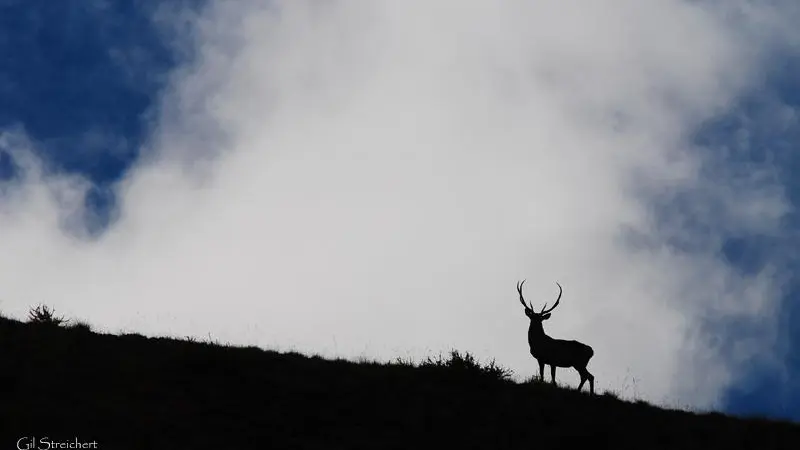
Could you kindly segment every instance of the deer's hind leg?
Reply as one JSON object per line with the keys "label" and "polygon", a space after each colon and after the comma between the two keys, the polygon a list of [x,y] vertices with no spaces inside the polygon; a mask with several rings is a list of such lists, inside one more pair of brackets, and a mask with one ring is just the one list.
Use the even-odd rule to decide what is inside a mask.
{"label": "deer's hind leg", "polygon": [[579,368],[576,370],[579,372],[580,378],[580,382],[578,387],[577,389],[579,392],[582,388],[587,379],[585,371],[584,371]]}
{"label": "deer's hind leg", "polygon": [[577,368],[580,375],[581,380],[578,389],[580,391],[582,387],[587,380],[589,381],[589,387],[592,394],[594,393],[594,376],[590,373],[586,367]]}

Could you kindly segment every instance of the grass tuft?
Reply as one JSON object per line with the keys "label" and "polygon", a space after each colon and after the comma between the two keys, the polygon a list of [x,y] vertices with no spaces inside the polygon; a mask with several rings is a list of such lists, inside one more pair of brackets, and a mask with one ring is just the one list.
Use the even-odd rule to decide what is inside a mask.
{"label": "grass tuft", "polygon": [[423,368],[444,370],[451,374],[492,380],[505,381],[509,381],[513,373],[511,369],[504,368],[496,363],[494,359],[483,365],[475,359],[473,355],[466,351],[463,355],[456,349],[450,351],[449,358],[445,358],[440,354],[434,358],[429,357],[421,363],[420,367]]}
{"label": "grass tuft", "polygon": [[73,321],[66,325],[66,328],[77,331],[85,333],[89,333],[93,332],[93,327],[88,323],[84,321]]}
{"label": "grass tuft", "polygon": [[66,324],[67,320],[62,316],[56,316],[54,310],[45,305],[39,305],[29,309],[28,320],[29,323],[36,324],[54,326],[60,326]]}

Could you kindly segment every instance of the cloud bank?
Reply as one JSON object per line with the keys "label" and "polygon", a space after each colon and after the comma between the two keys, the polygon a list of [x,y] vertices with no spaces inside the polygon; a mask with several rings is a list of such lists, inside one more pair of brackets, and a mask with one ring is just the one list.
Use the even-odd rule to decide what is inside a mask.
{"label": "cloud bank", "polygon": [[[4,182],[0,221],[0,281],[3,312],[21,317],[38,301],[112,332],[207,336],[233,343],[351,358],[423,357],[456,347],[513,369],[522,378],[537,371],[526,342],[527,323],[513,286],[526,277],[526,297],[536,305],[554,301],[557,280],[565,287],[561,304],[544,327],[551,336],[584,341],[596,349],[590,367],[601,390],[636,383],[634,395],[651,401],[712,408],[740,370],[774,341],[769,332],[747,339],[725,357],[719,348],[734,338],[708,321],[749,320],[772,324],[785,277],[777,263],[745,277],[718,255],[725,237],[781,233],[780,220],[790,209],[780,186],[763,181],[762,173],[729,171],[719,154],[691,143],[697,125],[731,108],[738,97],[760,83],[760,67],[775,44],[788,42],[791,16],[780,4],[746,11],[737,4],[615,1],[601,4],[506,2],[364,2],[322,1],[212,3],[199,14],[156,16],[166,26],[191,23],[192,36],[175,44],[196,56],[174,72],[158,106],[159,115],[140,161],[118,186],[119,208],[115,224],[99,239],[81,238],[77,221],[85,180],[44,173],[28,149],[37,143],[22,130],[4,130],[0,143],[26,169],[20,178]],[[577,386],[578,375],[562,368],[558,379]]]}

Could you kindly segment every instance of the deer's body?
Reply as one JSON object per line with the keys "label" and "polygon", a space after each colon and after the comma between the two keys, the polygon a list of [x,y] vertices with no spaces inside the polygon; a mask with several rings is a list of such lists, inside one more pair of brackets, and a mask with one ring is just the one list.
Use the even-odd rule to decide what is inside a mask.
{"label": "deer's body", "polygon": [[530,318],[530,324],[528,332],[528,341],[531,355],[536,359],[539,365],[540,379],[544,380],[544,365],[551,365],[551,382],[555,384],[555,373],[557,367],[568,368],[573,368],[577,370],[581,379],[578,389],[579,391],[588,379],[591,394],[593,391],[594,376],[587,369],[588,362],[595,355],[592,347],[575,340],[555,339],[545,334],[542,322],[550,318],[550,312],[558,305],[561,295],[560,291],[557,301],[553,307],[545,311],[546,304],[538,314],[532,308],[525,304],[521,290],[523,285],[519,284],[517,288],[520,296],[520,301],[525,307],[525,314]]}

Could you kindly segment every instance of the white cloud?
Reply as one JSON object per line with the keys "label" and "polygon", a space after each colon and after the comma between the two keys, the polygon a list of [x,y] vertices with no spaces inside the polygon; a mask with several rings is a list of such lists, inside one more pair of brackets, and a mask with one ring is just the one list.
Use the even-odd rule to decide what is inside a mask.
{"label": "white cloud", "polygon": [[[99,241],[81,244],[57,229],[51,201],[39,194],[14,204],[2,222],[0,270],[4,311],[20,316],[38,301],[112,330],[133,329],[147,333],[207,336],[236,343],[352,357],[423,356],[455,347],[514,369],[522,377],[537,368],[526,347],[527,324],[513,286],[526,277],[526,296],[536,305],[554,299],[557,280],[565,287],[562,303],[545,326],[549,335],[591,343],[596,354],[590,365],[600,389],[621,387],[627,375],[636,378],[637,394],[649,400],[709,408],[734,376],[739,362],[724,360],[704,327],[706,315],[740,315],[770,322],[781,288],[773,274],[744,280],[706,246],[685,254],[664,245],[666,238],[693,241],[695,230],[684,228],[688,217],[711,226],[699,244],[713,243],[728,233],[773,232],[786,206],[779,190],[742,174],[701,170],[709,161],[686,138],[698,121],[730,108],[739,93],[758,80],[759,50],[776,36],[755,37],[722,22],[716,8],[683,2],[532,3],[528,2],[326,2],[290,1],[274,5],[215,2],[195,23],[198,60],[175,72],[147,158],[121,185],[121,220]],[[651,215],[650,196],[674,190],[692,194],[687,214],[663,224]],[[561,368],[559,380],[577,385],[577,374]],[[39,193],[41,176],[19,187]],[[622,236],[626,230],[648,245],[633,245]]]}

